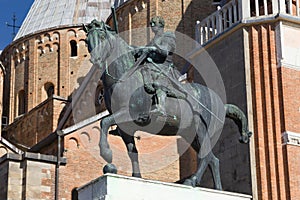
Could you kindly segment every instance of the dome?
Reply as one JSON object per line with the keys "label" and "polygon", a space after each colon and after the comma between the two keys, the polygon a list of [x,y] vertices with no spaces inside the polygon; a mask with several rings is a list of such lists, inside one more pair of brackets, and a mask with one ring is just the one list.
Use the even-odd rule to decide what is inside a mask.
{"label": "dome", "polygon": [[104,22],[111,12],[110,8],[114,0],[58,0],[35,0],[31,7],[16,36],[14,40],[35,32],[40,30],[67,25],[73,25],[90,22],[94,19],[103,20]]}

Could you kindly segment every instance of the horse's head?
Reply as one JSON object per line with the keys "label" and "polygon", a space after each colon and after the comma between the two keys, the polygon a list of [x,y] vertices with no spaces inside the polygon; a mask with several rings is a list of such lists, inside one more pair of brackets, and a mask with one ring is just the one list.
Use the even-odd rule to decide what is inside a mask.
{"label": "horse's head", "polygon": [[98,21],[94,19],[91,23],[86,26],[84,24],[84,30],[87,34],[86,42],[88,47],[88,51],[90,52],[92,59],[91,57],[92,62],[103,61],[109,56],[109,53],[113,47],[112,38],[111,28],[102,21]]}

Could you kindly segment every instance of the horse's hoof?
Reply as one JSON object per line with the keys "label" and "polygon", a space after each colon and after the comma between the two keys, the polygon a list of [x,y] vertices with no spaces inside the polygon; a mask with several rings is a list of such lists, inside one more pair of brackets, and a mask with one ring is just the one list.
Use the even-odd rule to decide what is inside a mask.
{"label": "horse's hoof", "polygon": [[189,186],[196,187],[196,185],[195,180],[190,179],[186,179],[183,184]]}
{"label": "horse's hoof", "polygon": [[252,132],[250,131],[248,131],[247,134],[249,138],[252,136]]}
{"label": "horse's hoof", "polygon": [[105,149],[100,149],[100,155],[106,162],[111,163],[112,163],[112,150],[111,149],[107,149],[103,150]]}
{"label": "horse's hoof", "polygon": [[105,165],[103,169],[103,173],[105,174],[108,173],[117,174],[117,169],[115,165],[111,163],[109,163]]}
{"label": "horse's hoof", "polygon": [[132,173],[133,178],[134,177],[141,178],[142,177],[140,173]]}

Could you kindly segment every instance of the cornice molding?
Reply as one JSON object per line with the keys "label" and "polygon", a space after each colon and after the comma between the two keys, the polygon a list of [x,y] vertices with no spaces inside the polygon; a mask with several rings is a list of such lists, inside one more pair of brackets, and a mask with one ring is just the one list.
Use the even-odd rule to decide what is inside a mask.
{"label": "cornice molding", "polygon": [[290,132],[291,131],[287,131],[283,133],[282,136],[283,141],[283,145],[293,145],[300,146],[300,133]]}

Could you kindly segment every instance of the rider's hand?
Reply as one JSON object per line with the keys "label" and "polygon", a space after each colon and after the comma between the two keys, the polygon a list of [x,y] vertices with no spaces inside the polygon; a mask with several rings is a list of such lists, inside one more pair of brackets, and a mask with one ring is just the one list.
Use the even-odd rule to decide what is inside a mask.
{"label": "rider's hand", "polygon": [[145,47],[143,51],[145,52],[143,53],[149,53],[157,50],[157,48],[153,46],[147,46],[149,47]]}

